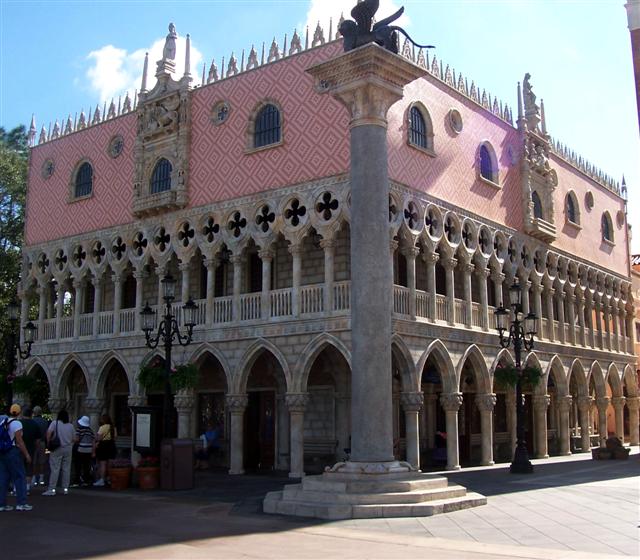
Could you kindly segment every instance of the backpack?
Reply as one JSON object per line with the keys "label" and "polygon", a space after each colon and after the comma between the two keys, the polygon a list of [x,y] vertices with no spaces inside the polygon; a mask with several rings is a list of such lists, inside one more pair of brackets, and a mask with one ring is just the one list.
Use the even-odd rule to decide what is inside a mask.
{"label": "backpack", "polygon": [[11,450],[14,445],[13,440],[9,434],[9,424],[15,420],[5,419],[0,427],[0,453],[4,454]]}

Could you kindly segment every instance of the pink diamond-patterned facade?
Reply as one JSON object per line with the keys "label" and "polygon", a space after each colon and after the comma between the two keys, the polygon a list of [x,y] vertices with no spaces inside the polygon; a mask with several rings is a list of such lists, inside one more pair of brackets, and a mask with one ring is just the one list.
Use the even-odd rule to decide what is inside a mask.
{"label": "pink diamond-patterned facade", "polygon": [[[189,190],[189,207],[197,207],[348,172],[350,156],[347,109],[329,95],[317,94],[306,68],[341,54],[341,42],[334,42],[193,90],[192,95],[192,130]],[[523,226],[521,175],[519,159],[522,144],[518,130],[429,74],[405,87],[405,97],[391,108],[388,115],[389,167],[390,178],[413,189],[494,222],[520,231]],[[132,210],[134,172],[135,112],[32,148],[27,202],[26,243],[31,245],[134,222]],[[558,173],[559,184],[554,193],[557,233],[555,247],[626,275],[626,224],[616,218],[625,208],[621,199],[553,155],[551,163]],[[261,151],[247,150],[250,120],[257,106],[266,99],[275,101],[283,112],[282,145]],[[407,144],[408,109],[417,100],[425,106],[433,124],[435,157]],[[92,197],[69,203],[69,184],[78,161],[88,159],[94,168],[94,188]],[[478,179],[478,145],[487,140],[496,152],[500,170],[500,189]],[[577,194],[581,210],[581,228],[565,224],[565,197],[570,190]],[[615,244],[603,244],[599,222],[604,211],[609,211],[614,225]],[[230,109],[227,121],[217,127],[212,120],[212,108],[224,100]],[[108,144],[117,133],[124,138],[124,152],[114,160],[108,153]],[[459,110],[464,127],[460,134],[454,133],[448,121],[451,108]],[[49,158],[56,164],[53,176],[43,179],[42,166]],[[583,200],[589,190],[595,203],[589,211]]]}

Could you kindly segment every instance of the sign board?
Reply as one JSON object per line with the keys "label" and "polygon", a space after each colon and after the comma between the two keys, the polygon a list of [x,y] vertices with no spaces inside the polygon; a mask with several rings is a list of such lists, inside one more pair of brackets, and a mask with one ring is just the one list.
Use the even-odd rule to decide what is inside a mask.
{"label": "sign board", "polygon": [[133,428],[133,449],[142,454],[158,454],[159,450],[159,443],[158,438],[159,434],[158,427],[159,410],[155,407],[143,406],[131,407]]}

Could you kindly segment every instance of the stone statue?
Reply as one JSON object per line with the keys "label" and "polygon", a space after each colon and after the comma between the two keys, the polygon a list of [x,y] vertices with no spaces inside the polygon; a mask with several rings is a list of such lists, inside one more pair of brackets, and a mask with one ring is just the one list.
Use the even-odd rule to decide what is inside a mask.
{"label": "stone statue", "polygon": [[176,53],[176,43],[177,35],[175,26],[172,22],[169,25],[169,32],[166,39],[163,51],[163,60],[174,60]]}
{"label": "stone statue", "polygon": [[540,108],[536,103],[536,96],[533,92],[530,82],[530,74],[526,72],[523,83],[523,96],[525,115],[529,123],[530,128],[535,129],[540,121]]}
{"label": "stone statue", "polygon": [[339,30],[344,39],[344,51],[346,52],[373,42],[396,54],[398,53],[398,32],[402,33],[411,43],[420,48],[435,48],[430,45],[420,45],[414,42],[403,28],[389,25],[404,13],[404,7],[400,8],[396,13],[374,24],[373,19],[379,7],[379,0],[365,0],[360,2],[352,9],[351,14],[354,20],[346,20],[340,24]]}

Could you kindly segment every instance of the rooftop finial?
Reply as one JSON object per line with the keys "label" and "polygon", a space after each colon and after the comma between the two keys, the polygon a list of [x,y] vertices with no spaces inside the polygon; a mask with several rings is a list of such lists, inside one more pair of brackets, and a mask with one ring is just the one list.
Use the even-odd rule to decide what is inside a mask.
{"label": "rooftop finial", "polygon": [[208,74],[207,83],[209,83],[214,82],[218,80],[218,71],[217,67],[215,63],[215,59],[212,59]]}
{"label": "rooftop finial", "polygon": [[186,39],[186,43],[185,64],[184,77],[187,78],[191,78],[190,67],[190,36],[191,35],[187,34]]}
{"label": "rooftop finial", "polygon": [[140,93],[143,94],[147,93],[147,85],[148,63],[148,51],[145,55],[144,63],[143,68],[142,80],[141,84]]}
{"label": "rooftop finial", "polygon": [[30,146],[34,146],[37,133],[35,118],[35,114],[32,114],[32,117],[29,130],[27,139],[28,141],[28,145]]}
{"label": "rooftop finial", "polygon": [[541,99],[540,109],[541,121],[541,126],[542,134],[545,135],[547,134],[546,122],[544,105],[544,101]]}

